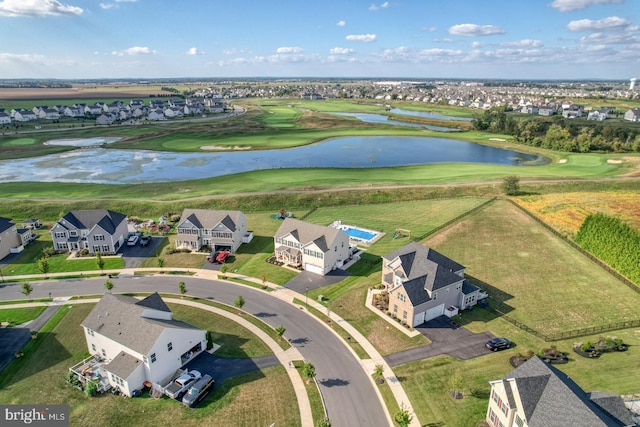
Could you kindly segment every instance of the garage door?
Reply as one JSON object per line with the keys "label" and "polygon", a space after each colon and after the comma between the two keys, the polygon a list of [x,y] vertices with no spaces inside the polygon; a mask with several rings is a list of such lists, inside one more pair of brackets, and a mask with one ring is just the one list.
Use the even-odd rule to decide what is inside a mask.
{"label": "garage door", "polygon": [[424,323],[425,316],[426,312],[420,312],[414,316],[413,326],[416,326],[421,324]]}
{"label": "garage door", "polygon": [[427,310],[426,313],[425,317],[425,321],[428,321],[437,317],[444,314],[444,304],[442,304],[438,306]]}
{"label": "garage door", "polygon": [[318,274],[323,275],[324,273],[323,268],[309,263],[305,263],[305,265],[304,269],[307,271]]}

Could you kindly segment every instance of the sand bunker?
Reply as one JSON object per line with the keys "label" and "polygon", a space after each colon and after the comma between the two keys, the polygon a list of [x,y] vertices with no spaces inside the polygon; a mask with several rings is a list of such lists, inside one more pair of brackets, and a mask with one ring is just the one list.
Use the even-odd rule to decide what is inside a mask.
{"label": "sand bunker", "polygon": [[215,146],[210,145],[206,146],[199,147],[203,150],[230,150],[228,149],[237,150],[248,150],[252,148],[251,146],[236,146],[232,147],[224,146]]}
{"label": "sand bunker", "polygon": [[567,163],[567,159],[562,159],[558,160],[558,162],[559,163],[564,164],[562,163]]}
{"label": "sand bunker", "polygon": [[612,159],[608,159],[607,162],[607,163],[612,164],[619,164],[623,163],[623,160]]}
{"label": "sand bunker", "polygon": [[495,141],[504,142],[506,141],[506,139],[498,138],[490,138],[491,141]]}

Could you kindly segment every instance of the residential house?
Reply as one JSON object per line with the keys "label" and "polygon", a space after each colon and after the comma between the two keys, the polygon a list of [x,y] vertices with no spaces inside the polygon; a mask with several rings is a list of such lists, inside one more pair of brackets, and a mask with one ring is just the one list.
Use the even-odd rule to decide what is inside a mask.
{"label": "residential house", "polygon": [[108,210],[77,210],[66,213],[50,230],[55,250],[77,251],[83,249],[87,249],[89,253],[114,254],[121,248],[128,236],[128,231],[126,215]]}
{"label": "residential house", "polygon": [[145,115],[146,113],[146,107],[137,107],[130,110],[131,117],[138,118],[139,118]]}
{"label": "residential house", "polygon": [[227,107],[227,103],[222,101],[218,98],[206,98],[204,101],[205,108],[206,108],[212,113],[220,113],[224,112]]}
{"label": "residential house", "polygon": [[636,426],[621,397],[614,395],[597,392],[586,393],[563,372],[534,356],[501,379],[490,382],[491,390],[486,421],[491,426],[543,427],[554,426],[578,426],[603,427]]}
{"label": "residential house", "polygon": [[178,233],[175,242],[176,248],[187,248],[197,251],[204,247],[214,251],[222,250],[234,253],[243,242],[248,243],[253,235],[247,231],[247,224],[245,215],[239,211],[212,210],[200,209],[184,209],[176,229]]}
{"label": "residential house", "polygon": [[587,116],[587,120],[591,120],[604,121],[602,120],[608,119],[608,110],[597,109],[596,110],[590,111]]}
{"label": "residential house", "polygon": [[92,105],[87,105],[84,109],[84,113],[88,115],[99,115],[103,112],[102,105],[94,104]]}
{"label": "residential house", "polygon": [[551,105],[547,105],[539,106],[538,111],[538,115],[545,116],[551,116],[555,114],[557,110],[556,106],[549,104]]}
{"label": "residential house", "polygon": [[634,122],[640,121],[640,108],[634,108],[636,109],[631,109],[625,112],[624,117],[625,120],[632,121],[636,121]]}
{"label": "residential house", "polygon": [[34,106],[31,111],[37,116],[39,116],[41,112],[48,109],[48,106],[44,105],[42,106]]}
{"label": "residential house", "polygon": [[169,99],[168,101],[169,107],[177,108],[179,109],[183,109],[186,104],[186,102],[182,99]]}
{"label": "residential house", "polygon": [[444,314],[450,317],[456,315],[459,311],[475,305],[478,300],[487,296],[479,288],[466,281],[464,275],[465,268],[456,262],[428,247],[413,242],[382,256],[382,283],[386,286],[389,296],[389,310],[393,316],[414,327]]}
{"label": "residential house", "polygon": [[341,268],[350,256],[349,237],[345,232],[335,228],[318,225],[291,218],[285,218],[274,236],[275,257],[279,261],[294,267],[299,267],[316,274],[325,275],[337,268]]}
{"label": "residential house", "polygon": [[64,111],[64,115],[68,117],[83,117],[85,114],[85,108],[87,107],[72,106],[68,106],[70,107],[66,107]]}
{"label": "residential house", "polygon": [[16,225],[10,218],[0,217],[0,259],[4,258],[11,253],[21,252],[22,241]]}
{"label": "residential house", "polygon": [[11,119],[10,115],[5,112],[0,112],[0,125],[9,124],[11,124]]}
{"label": "residential house", "polygon": [[583,106],[575,104],[571,104],[568,108],[563,108],[562,114],[564,118],[571,118],[582,117],[583,113]]}
{"label": "residential house", "polygon": [[164,102],[161,100],[150,100],[149,105],[149,109],[151,110],[164,109]]}
{"label": "residential house", "polygon": [[192,103],[185,105],[183,111],[185,115],[199,115],[203,113],[204,112],[204,108],[202,104],[200,103]]}
{"label": "residential house", "polygon": [[123,107],[123,103],[120,101],[114,101],[114,102],[106,104],[103,105],[103,112],[106,113],[114,114],[118,114]]}
{"label": "residential house", "polygon": [[300,94],[301,100],[321,100],[322,98],[323,97],[319,94],[314,92],[315,93],[311,93],[307,92],[307,93]]}
{"label": "residential house", "polygon": [[146,381],[156,384],[165,385],[174,373],[195,356],[206,350],[207,345],[206,332],[187,323],[173,319],[173,314],[159,295],[155,293],[141,300],[131,297],[107,293],[102,297],[82,323],[88,350],[97,359],[101,361],[99,378],[128,396],[141,389]]}
{"label": "residential house", "polygon": [[53,120],[58,120],[60,119],[60,115],[58,111],[54,109],[45,108],[41,108],[38,117],[42,119]]}
{"label": "residential house", "polygon": [[520,108],[520,112],[522,113],[529,114],[538,114],[539,111],[539,107],[538,106],[530,105],[525,105]]}
{"label": "residential house", "polygon": [[115,120],[113,116],[109,113],[105,114],[102,114],[96,118],[96,124],[99,125],[108,125],[112,124]]}
{"label": "residential house", "polygon": [[184,112],[183,108],[185,107],[180,108],[176,107],[168,107],[163,111],[164,115],[167,118],[171,118],[182,117],[184,116]]}
{"label": "residential house", "polygon": [[35,120],[37,119],[37,117],[33,112],[28,110],[20,109],[21,110],[16,110],[14,116],[14,120],[17,121],[23,122]]}
{"label": "residential house", "polygon": [[22,227],[28,229],[39,229],[42,225],[38,218],[30,218],[26,219],[21,222]]}
{"label": "residential house", "polygon": [[157,110],[150,111],[147,117],[148,120],[157,121],[166,120],[166,119],[162,110],[161,109],[157,109]]}
{"label": "residential house", "polygon": [[131,100],[129,104],[130,110],[132,110],[138,108],[143,108],[144,106],[144,101],[142,100]]}

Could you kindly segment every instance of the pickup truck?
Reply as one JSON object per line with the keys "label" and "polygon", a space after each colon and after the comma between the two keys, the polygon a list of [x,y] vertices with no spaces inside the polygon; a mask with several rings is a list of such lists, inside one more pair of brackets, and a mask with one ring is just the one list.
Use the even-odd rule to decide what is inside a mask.
{"label": "pickup truck", "polygon": [[166,386],[164,388],[164,394],[173,399],[180,399],[187,390],[197,381],[202,377],[201,373],[195,370],[189,371],[185,370],[184,372],[180,374],[174,379]]}
{"label": "pickup truck", "polygon": [[215,383],[215,380],[209,375],[206,374],[192,386],[184,396],[182,400],[183,404],[189,407],[194,407],[203,399],[204,399],[211,390]]}

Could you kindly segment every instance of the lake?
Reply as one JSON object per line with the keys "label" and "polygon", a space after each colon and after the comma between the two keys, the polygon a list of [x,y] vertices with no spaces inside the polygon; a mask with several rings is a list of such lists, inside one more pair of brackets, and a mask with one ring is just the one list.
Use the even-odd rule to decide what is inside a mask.
{"label": "lake", "polygon": [[[443,163],[475,163],[501,165],[539,165],[549,163],[547,158],[463,141],[440,138],[383,136],[333,138],[310,145],[288,149],[251,151],[182,153],[98,148],[83,148],[67,152],[32,158],[0,161],[0,182],[28,181],[127,184],[191,180],[265,169],[292,168],[374,168]],[[81,140],[74,145],[83,145]]]}
{"label": "lake", "polygon": [[445,132],[457,132],[461,129],[438,126],[405,122],[389,119],[386,115],[371,113],[353,113],[335,112],[330,114],[350,117],[354,117],[364,122],[369,123],[385,124],[401,126],[424,128],[436,131]]}

